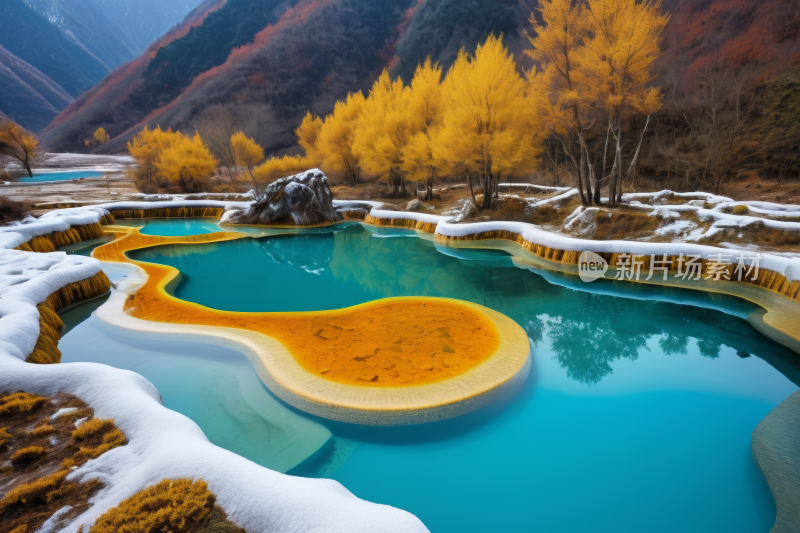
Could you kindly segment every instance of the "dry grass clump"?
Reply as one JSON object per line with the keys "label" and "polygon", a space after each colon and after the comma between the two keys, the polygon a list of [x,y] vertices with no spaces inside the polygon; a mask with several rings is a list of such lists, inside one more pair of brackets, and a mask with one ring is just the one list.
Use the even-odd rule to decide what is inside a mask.
{"label": "dry grass clump", "polygon": [[0,196],[0,225],[4,225],[14,221],[21,220],[30,214],[30,204],[12,200],[4,196]]}
{"label": "dry grass clump", "polygon": [[125,443],[125,437],[121,430],[116,427],[113,419],[93,419],[84,423],[72,433],[73,439],[79,443],[95,444],[95,446],[81,446],[79,451],[75,454],[74,458],[78,463],[94,458],[98,457],[104,453]]}
{"label": "dry grass clump", "polygon": [[611,211],[607,213],[598,213],[596,220],[596,227],[595,232],[592,238],[602,240],[629,239],[652,233],[659,226],[660,220],[656,217],[650,216],[644,213],[620,211]]}
{"label": "dry grass clump", "polygon": [[745,205],[743,205],[739,204],[741,205],[736,205],[732,210],[732,214],[740,216],[746,215],[749,211],[749,208]]}
{"label": "dry grass clump", "polygon": [[524,214],[527,204],[519,198],[507,196],[503,198],[493,218],[508,220],[515,220]]}
{"label": "dry grass clump", "polygon": [[40,446],[30,446],[28,447],[22,448],[15,451],[10,460],[11,460],[12,464],[30,463],[40,458],[46,454],[46,450]]}
{"label": "dry grass clump", "polygon": [[[93,421],[93,410],[79,399],[69,394],[58,394],[52,400],[27,393],[19,392],[0,397],[0,403],[5,409],[1,418],[5,429],[0,434],[9,444],[0,447],[0,464],[14,464],[0,469],[0,490],[8,492],[0,500],[0,531],[36,531],[58,510],[68,506],[72,508],[62,516],[61,526],[88,508],[90,499],[103,485],[98,479],[79,484],[65,479],[70,469],[100,455],[105,451],[125,443],[124,434],[109,420]],[[58,409],[71,407],[78,409],[51,420]],[[74,425],[76,418],[88,418],[87,422],[77,430]],[[50,435],[57,437],[43,447],[42,439]],[[78,439],[72,436],[76,431]]]}
{"label": "dry grass clump", "polygon": [[723,242],[753,244],[765,247],[769,247],[780,248],[800,245],[800,231],[790,230],[786,230],[779,228],[770,227],[760,220],[740,228],[725,228],[715,232],[711,235],[698,240],[698,244],[717,245]]}
{"label": "dry grass clump", "polygon": [[0,502],[0,512],[4,512],[13,507],[26,506],[52,502],[56,492],[61,486],[69,472],[62,470],[40,478],[32,482],[20,485],[10,490]]}
{"label": "dry grass clump", "polygon": [[51,425],[46,424],[35,428],[30,432],[31,436],[36,438],[49,435],[55,432],[55,428]]}
{"label": "dry grass clump", "polygon": [[800,244],[800,231],[785,230],[768,226],[763,222],[757,221],[744,227],[741,232],[742,236],[746,241],[757,244],[765,244],[775,246],[792,246]]}
{"label": "dry grass clump", "polygon": [[194,482],[190,479],[181,479],[171,480],[165,479],[155,485],[145,489],[125,500],[99,517],[91,528],[89,533],[115,533],[121,531],[148,533],[164,532],[179,533],[193,531],[208,517],[214,507],[216,497],[208,489],[207,483],[201,480]]}
{"label": "dry grass clump", "polygon": [[556,223],[562,216],[558,209],[556,209],[552,204],[546,204],[535,208],[532,214],[532,223],[540,225]]}
{"label": "dry grass clump", "polygon": [[0,416],[5,416],[13,414],[30,412],[40,408],[49,401],[47,398],[24,392],[18,392],[0,398]]}
{"label": "dry grass clump", "polygon": [[0,448],[1,448],[14,437],[6,430],[9,428],[0,428]]}

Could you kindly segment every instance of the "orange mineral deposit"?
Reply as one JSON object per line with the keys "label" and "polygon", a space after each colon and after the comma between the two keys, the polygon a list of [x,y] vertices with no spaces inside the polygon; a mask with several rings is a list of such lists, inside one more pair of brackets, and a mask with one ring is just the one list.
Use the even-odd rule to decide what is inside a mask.
{"label": "orange mineral deposit", "polygon": [[379,300],[340,310],[284,313],[261,313],[220,311],[175,298],[166,289],[179,273],[173,267],[133,261],[124,256],[126,251],[164,244],[208,243],[241,238],[243,234],[228,232],[181,237],[143,236],[135,229],[112,228],[117,240],[94,250],[93,257],[104,261],[135,263],[147,273],[149,279],[126,303],[126,312],[140,319],[169,323],[202,325],[244,329],[262,333],[279,341],[305,370],[324,379],[349,385],[368,387],[403,387],[433,383],[466,373],[494,354],[500,344],[500,334],[492,321],[478,311],[453,300],[426,298],[407,298]]}

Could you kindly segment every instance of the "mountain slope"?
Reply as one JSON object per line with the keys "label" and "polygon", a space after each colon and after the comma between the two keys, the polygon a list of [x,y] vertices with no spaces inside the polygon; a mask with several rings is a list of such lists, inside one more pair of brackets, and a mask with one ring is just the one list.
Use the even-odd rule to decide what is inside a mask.
{"label": "mountain slope", "polygon": [[148,46],[170,30],[175,25],[181,22],[187,14],[200,4],[200,0],[92,0],[96,10],[103,14],[108,20],[113,21],[137,54],[145,50]]}
{"label": "mountain slope", "polygon": [[26,0],[29,5],[63,35],[88,53],[102,62],[109,72],[118,65],[136,57],[141,51],[132,44],[115,23],[98,9],[94,0]]}
{"label": "mountain slope", "polygon": [[[121,147],[144,124],[160,124],[178,129],[202,128],[209,107],[220,108],[270,151],[282,151],[295,145],[294,130],[306,112],[328,113],[336,100],[355,90],[367,90],[384,67],[416,65],[416,58],[403,63],[398,44],[407,39],[407,49],[420,56],[432,52],[421,44],[436,30],[437,18],[446,17],[453,23],[438,30],[446,35],[438,41],[445,43],[436,50],[436,58],[451,62],[460,46],[472,47],[492,31],[513,35],[523,18],[517,0],[488,1],[479,11],[482,26],[475,30],[475,14],[470,6],[482,3],[472,0],[460,10],[455,0],[388,0],[229,0],[183,36],[138,58],[136,67],[120,69],[82,97],[46,130],[46,143],[80,148],[80,138],[93,128],[104,126],[114,139],[105,148]],[[422,19],[427,29],[424,33],[415,29],[414,20],[434,3],[443,5]],[[458,27],[468,29],[453,36]],[[492,14],[497,6],[501,14]]]}
{"label": "mountain slope", "polygon": [[0,44],[13,54],[44,73],[74,97],[79,95],[98,81],[109,71],[109,67],[85,48],[66,37],[63,33],[23,0],[4,0],[0,5]]}
{"label": "mountain slope", "polygon": [[52,80],[29,64],[23,61],[0,46],[0,85],[2,89],[0,93],[0,110],[22,126],[33,131],[37,131],[43,128],[48,124],[73,100],[67,92]]}
{"label": "mountain slope", "polygon": [[184,17],[199,0],[3,0],[0,4],[0,67],[0,109],[30,129],[41,130],[75,98],[94,85],[119,65],[134,59],[155,39]]}
{"label": "mountain slope", "polygon": [[454,62],[460,49],[465,45],[472,53],[476,44],[485,41],[489,33],[500,34],[509,37],[516,35],[519,26],[524,23],[528,13],[517,0],[501,0],[490,2],[479,0],[442,0],[422,2],[414,13],[409,31],[404,34],[397,45],[398,64],[393,73],[401,76],[406,80],[410,80],[418,64],[422,63],[429,56],[447,68]]}
{"label": "mountain slope", "polygon": [[[295,130],[306,113],[324,114],[331,111],[336,100],[353,91],[368,89],[384,67],[408,80],[417,64],[428,56],[448,67],[462,46],[470,52],[491,33],[501,34],[525,70],[532,65],[521,53],[529,45],[522,32],[530,29],[528,19],[535,0],[230,0],[216,5],[209,0],[184,21],[181,32],[151,47],[134,62],[119,69],[79,98],[46,129],[44,140],[49,145],[78,150],[93,130],[102,125],[113,139],[103,149],[124,149],[125,143],[146,124],[202,132],[221,116],[256,139],[270,154],[296,150]],[[800,12],[796,0],[665,0],[664,9],[673,14],[665,32],[664,53],[655,72],[664,92],[696,93],[703,69],[725,69],[773,77],[799,61]]]}

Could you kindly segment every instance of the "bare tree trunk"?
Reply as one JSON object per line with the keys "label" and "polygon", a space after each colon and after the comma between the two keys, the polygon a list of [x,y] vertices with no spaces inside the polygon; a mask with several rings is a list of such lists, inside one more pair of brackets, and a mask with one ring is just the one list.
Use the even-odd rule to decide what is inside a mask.
{"label": "bare tree trunk", "polygon": [[607,178],[607,175],[605,174],[607,166],[607,158],[608,146],[611,130],[611,122],[609,122],[606,139],[604,147],[604,151],[602,167],[600,174],[600,178],[599,182],[596,187],[595,192],[595,202],[597,205],[601,205],[601,189],[603,184]]}
{"label": "bare tree trunk", "polygon": [[491,174],[489,171],[485,171],[483,178],[483,210],[491,209],[492,203],[491,176]]}
{"label": "bare tree trunk", "polygon": [[30,164],[29,156],[26,152],[25,158],[21,160],[25,168],[28,173],[29,177],[33,178],[32,174],[32,170]]}
{"label": "bare tree trunk", "polygon": [[616,130],[616,153],[617,165],[616,172],[612,173],[612,181],[609,188],[609,204],[612,206],[616,206],[621,196],[622,165],[621,142],[621,110],[618,114],[618,121]]}
{"label": "bare tree trunk", "polygon": [[555,150],[555,183],[556,187],[559,187],[558,156],[558,150],[557,145],[556,143]]}
{"label": "bare tree trunk", "polygon": [[[581,154],[580,158],[581,164],[581,175],[585,182],[587,202],[587,205],[592,205],[594,196],[592,189],[594,178],[587,146],[582,131],[577,132],[580,145]],[[586,171],[588,175],[583,174]]]}
{"label": "bare tree trunk", "polygon": [[466,178],[467,177],[468,186],[473,203],[474,207],[475,207],[476,211],[480,212],[482,208],[478,206],[478,204],[474,193],[471,176],[471,172],[467,172]]}
{"label": "bare tree trunk", "polygon": [[254,190],[256,194],[256,198],[260,197],[261,192],[260,192],[258,183],[253,174],[252,169],[250,166],[245,167],[247,168],[249,174],[254,185]]}
{"label": "bare tree trunk", "polygon": [[[577,162],[571,152],[564,146],[565,155],[572,160],[572,162],[576,169],[577,173],[578,190],[579,190],[582,205],[588,205],[586,196],[585,195],[580,170],[582,162]],[[564,144],[562,140],[562,145]]]}
{"label": "bare tree trunk", "polygon": [[627,176],[631,182],[637,163],[643,141],[644,136],[648,126],[650,119],[650,115],[647,115],[646,122],[642,131],[638,145],[631,163],[627,172]]}

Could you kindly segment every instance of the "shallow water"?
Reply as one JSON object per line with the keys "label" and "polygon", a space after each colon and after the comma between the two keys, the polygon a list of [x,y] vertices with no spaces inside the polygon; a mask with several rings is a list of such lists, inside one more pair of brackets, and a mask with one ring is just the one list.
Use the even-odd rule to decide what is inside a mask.
{"label": "shallow water", "polygon": [[421,426],[376,428],[337,423],[309,416],[273,400],[239,353],[187,343],[151,341],[138,355],[124,350],[126,339],[104,332],[95,317],[77,326],[60,343],[65,361],[97,361],[138,371],[159,387],[166,405],[197,421],[212,441],[266,465],[271,460],[259,416],[240,417],[227,405],[267,405],[275,418],[286,411],[330,432],[334,437],[290,474],[333,476],[359,497],[403,508],[419,516],[432,531],[552,531],[579,532],[767,531],[774,519],[768,497],[750,455],[750,435],[758,421],[795,390],[799,380],[793,353],[757,333],[744,319],[756,307],[730,297],[601,281],[585,286],[571,276],[516,268],[507,253],[436,248],[409,230],[374,230],[358,225],[341,225],[322,232],[179,247],[167,246],[128,253],[132,258],[176,266],[184,275],[175,295],[213,308],[242,311],[293,311],[338,308],[388,296],[421,295],[454,297],[479,303],[509,315],[525,329],[534,347],[529,381],[491,405],[456,419]]}
{"label": "shallow water", "polygon": [[141,228],[140,233],[145,235],[164,236],[182,236],[212,233],[222,231],[214,218],[156,218],[152,219],[121,219],[116,221],[115,225]]}
{"label": "shallow water", "polygon": [[20,178],[16,181],[23,182],[38,182],[59,181],[77,179],[99,178],[103,176],[103,172],[93,171],[63,171],[59,172],[46,172],[42,173],[38,172],[34,172],[32,177],[27,176],[23,178]]}

